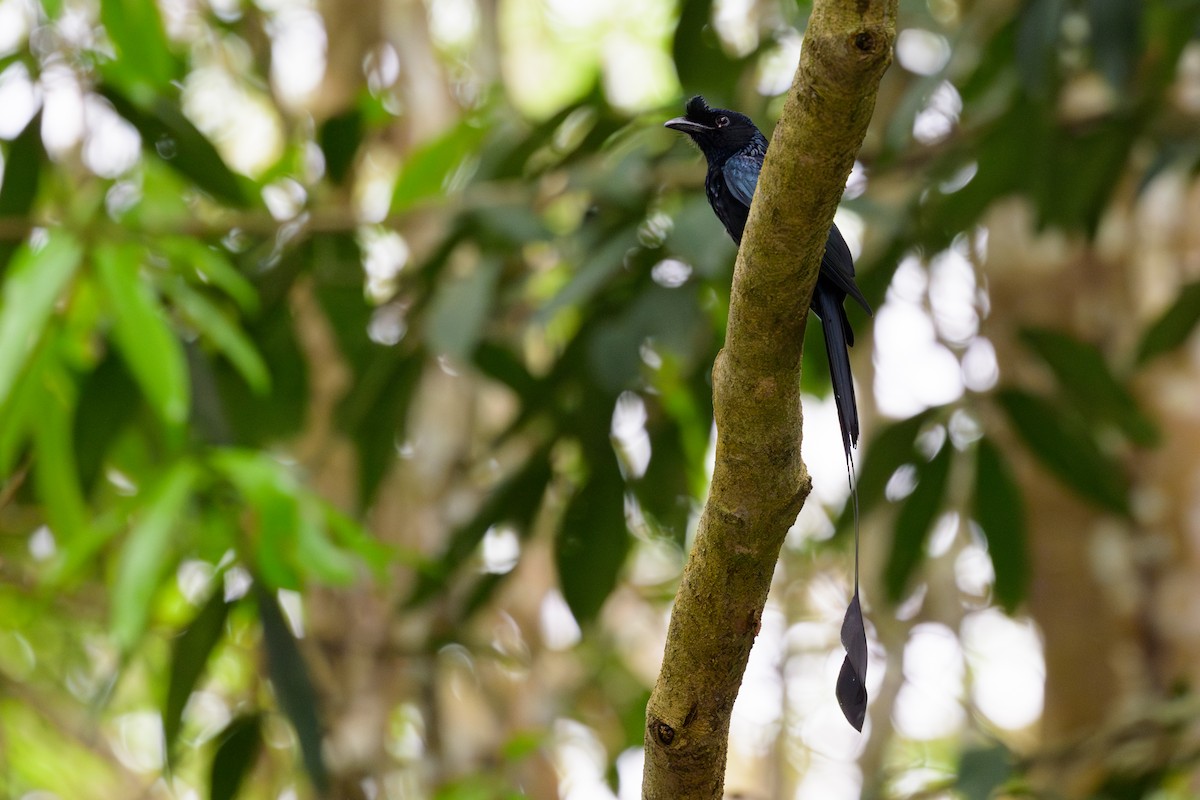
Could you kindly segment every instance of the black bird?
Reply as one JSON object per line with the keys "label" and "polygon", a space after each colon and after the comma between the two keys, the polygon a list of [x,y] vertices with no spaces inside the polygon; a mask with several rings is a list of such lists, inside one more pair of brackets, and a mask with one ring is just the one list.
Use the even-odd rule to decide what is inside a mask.
{"label": "black bird", "polygon": [[[835,694],[848,721],[860,732],[864,724],[868,697],[865,684],[868,658],[866,637],[859,596],[857,500],[850,449],[858,443],[859,424],[848,350],[853,343],[853,333],[843,306],[847,296],[853,297],[869,314],[873,313],[854,281],[853,259],[839,230],[834,224],[829,232],[811,308],[821,318],[855,510],[855,556],[854,593],[842,625],[841,640],[846,652]],[[685,116],[669,120],[664,126],[686,133],[705,155],[708,167],[705,184],[708,201],[732,238],[739,246],[769,142],[747,116],[737,112],[709,107],[701,96],[695,96],[687,103]]]}
{"label": "black bird", "polygon": [[[687,103],[685,116],[668,120],[664,126],[686,133],[706,156],[708,168],[705,183],[707,197],[714,211],[736,244],[740,244],[758,178],[769,143],[747,115],[729,110],[709,107],[702,96],[695,96]],[[855,283],[852,255],[835,224],[830,230],[811,307],[822,321],[835,399],[846,457],[859,438],[859,423],[848,351],[853,342],[853,333],[843,305],[847,296],[853,297],[870,315],[872,310]]]}

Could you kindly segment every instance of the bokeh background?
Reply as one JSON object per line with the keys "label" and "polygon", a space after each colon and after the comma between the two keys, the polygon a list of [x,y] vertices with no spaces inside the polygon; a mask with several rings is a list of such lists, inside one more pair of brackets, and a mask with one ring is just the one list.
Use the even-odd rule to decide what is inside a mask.
{"label": "bokeh background", "polygon": [[[0,796],[25,800],[139,798],[570,798],[638,798],[644,709],[661,657],[669,608],[712,464],[710,366],[722,340],[734,250],[704,201],[701,156],[660,124],[695,93],[750,114],[769,132],[797,64],[810,4],[771,0],[55,0],[0,0]],[[1196,797],[1200,785],[1200,305],[1200,4],[1194,0],[902,0],[896,54],[838,216],[876,316],[851,308],[864,439],[857,453],[872,703],[862,736],[845,724],[833,696],[840,620],[851,590],[852,514],[818,325],[806,342],[804,451],[816,488],[788,537],[733,720],[727,792],[748,798]]]}

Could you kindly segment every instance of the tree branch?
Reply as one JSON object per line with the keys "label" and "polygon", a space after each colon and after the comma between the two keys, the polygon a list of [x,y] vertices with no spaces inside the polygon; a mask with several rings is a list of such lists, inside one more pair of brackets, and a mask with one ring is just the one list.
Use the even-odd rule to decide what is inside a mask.
{"label": "tree branch", "polygon": [[802,57],[764,164],[735,268],[726,343],[713,369],[714,407],[718,436],[714,477],[672,613],[662,670],[647,709],[643,795],[647,799],[721,798],[731,712],[760,620],[781,544],[810,491],[812,483],[801,457],[800,363],[805,322],[829,227],[873,110],[879,81],[891,60],[898,0],[816,0],[804,41]]}

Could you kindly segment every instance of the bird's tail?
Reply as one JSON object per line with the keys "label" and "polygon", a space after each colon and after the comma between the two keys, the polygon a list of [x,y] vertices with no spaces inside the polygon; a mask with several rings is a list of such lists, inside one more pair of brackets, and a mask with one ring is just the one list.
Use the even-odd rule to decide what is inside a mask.
{"label": "bird's tail", "polygon": [[822,324],[846,459],[848,479],[854,506],[854,593],[842,624],[841,641],[847,652],[837,681],[835,693],[845,717],[856,730],[861,731],[865,720],[868,698],[865,680],[868,663],[867,643],[859,592],[859,553],[858,498],[851,451],[859,437],[859,424],[848,349],[854,339],[843,305],[845,294],[839,288],[826,286],[819,281],[814,293],[813,302]]}
{"label": "bird's tail", "polygon": [[849,325],[843,305],[843,299],[837,289],[825,287],[820,281],[815,290],[813,301],[817,312],[822,321],[828,360],[845,453],[849,458],[852,446],[857,444],[859,433],[859,422],[848,348],[852,341]]}

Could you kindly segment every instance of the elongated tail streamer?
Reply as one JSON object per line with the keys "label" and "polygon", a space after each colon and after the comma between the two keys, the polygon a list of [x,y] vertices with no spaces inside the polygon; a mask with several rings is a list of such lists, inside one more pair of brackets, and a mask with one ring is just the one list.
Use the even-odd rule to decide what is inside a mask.
{"label": "elongated tail streamer", "polygon": [[861,732],[865,719],[867,703],[866,676],[868,659],[865,629],[861,608],[859,589],[859,507],[852,454],[846,452],[848,476],[854,508],[854,592],[842,624],[840,638],[846,653],[836,685],[836,696],[847,721],[857,730]]}

